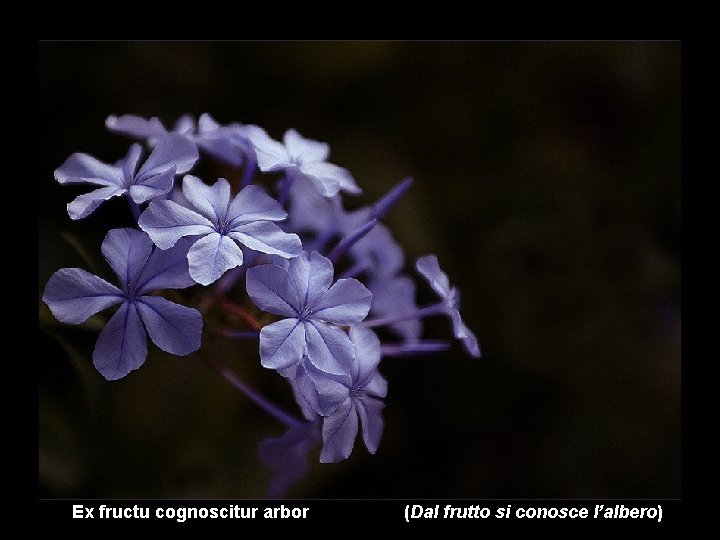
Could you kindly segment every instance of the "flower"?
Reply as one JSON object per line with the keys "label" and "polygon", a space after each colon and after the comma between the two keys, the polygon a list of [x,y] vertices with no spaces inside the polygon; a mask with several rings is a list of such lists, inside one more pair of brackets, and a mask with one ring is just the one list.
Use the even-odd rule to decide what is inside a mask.
{"label": "flower", "polygon": [[[292,229],[300,232],[309,231],[315,233],[316,237],[324,241],[337,237],[346,237],[354,233],[377,217],[375,206],[367,206],[351,212],[346,212],[339,197],[324,197],[310,187],[307,180],[295,180],[290,192],[288,225]],[[358,270],[369,274],[374,278],[389,279],[403,268],[405,261],[402,249],[384,224],[376,223],[369,232],[352,244],[349,249],[349,254]]]}
{"label": "flower", "polygon": [[284,220],[287,214],[277,202],[255,185],[246,186],[231,200],[230,184],[222,177],[212,186],[205,185],[199,178],[189,175],[183,178],[182,192],[195,209],[187,208],[169,200],[153,200],[137,222],[160,249],[168,249],[183,236],[198,236],[187,254],[190,275],[197,283],[208,285],[214,282],[226,271],[243,263],[243,254],[239,244],[260,252],[277,255],[286,258],[295,257],[303,251],[298,235],[285,233],[273,222]]}
{"label": "flower", "polygon": [[[370,313],[377,317],[391,317],[416,311],[418,307],[415,301],[416,286],[414,281],[404,275],[397,275],[393,277],[384,277],[371,279],[368,284],[368,288],[373,294],[373,298]],[[419,318],[414,319],[410,318],[398,321],[389,325],[390,329],[401,336],[407,342],[414,342],[419,339],[422,331],[422,324]]]}
{"label": "flower", "polygon": [[141,145],[133,144],[125,157],[114,165],[106,164],[85,153],[74,153],[54,172],[55,179],[61,184],[86,183],[102,187],[89,193],[81,195],[67,205],[69,217],[74,220],[83,218],[90,214],[104,201],[116,196],[128,194],[135,203],[140,204],[167,193],[171,190],[175,176],[189,171],[199,158],[196,147],[184,137],[174,134],[169,134],[162,138],[138,171],[137,167],[142,150]]}
{"label": "flower", "polygon": [[[331,387],[326,382],[324,388],[318,384],[318,391],[321,400],[340,401],[332,413],[324,417],[322,430],[323,446],[320,457],[321,463],[334,463],[346,459],[352,451],[358,432],[358,420],[362,425],[362,436],[368,451],[373,454],[377,451],[382,436],[383,426],[382,412],[384,405],[383,399],[387,393],[387,380],[376,370],[381,358],[380,339],[370,330],[359,325],[350,329],[350,338],[356,348],[356,353],[350,372]],[[342,399],[337,398],[341,391]],[[315,374],[316,384],[319,383]]]}
{"label": "flower", "polygon": [[450,317],[453,327],[453,332],[456,338],[460,339],[468,353],[474,357],[479,358],[481,354],[475,334],[464,324],[459,312],[460,297],[458,289],[450,285],[448,276],[440,269],[436,255],[430,255],[419,258],[416,262],[416,269],[428,282],[432,288],[440,297],[443,301],[444,312]]}
{"label": "flower", "polygon": [[[403,250],[395,240],[390,231],[383,223],[377,223],[370,232],[356,242],[350,247],[349,252],[356,265],[361,265],[364,271],[368,273],[375,279],[386,279],[390,278],[400,271],[404,265],[405,261]],[[366,207],[352,212],[346,213],[342,225],[344,235],[352,232],[372,219],[372,207]]]}
{"label": "flower", "polygon": [[342,226],[345,214],[340,196],[326,197],[316,190],[310,180],[305,178],[296,178],[289,192],[288,215],[288,227],[292,230],[300,232],[310,231],[318,235],[336,236],[342,234]]}
{"label": "flower", "polygon": [[289,260],[286,267],[270,264],[256,266],[248,269],[246,276],[247,294],[260,309],[286,318],[263,327],[260,333],[260,350],[261,364],[267,368],[280,370],[291,367],[306,356],[313,365],[323,372],[341,375],[348,373],[355,355],[355,349],[349,337],[339,326],[351,326],[361,321],[367,316],[373,294],[355,278],[341,279],[333,284],[333,265],[327,258],[314,251]]}
{"label": "flower", "polygon": [[[235,123],[224,126],[219,124],[208,114],[204,112],[197,122],[191,115],[183,115],[175,123],[170,132],[182,135],[195,144],[199,148],[219,161],[234,167],[242,166],[247,156],[251,156],[254,162],[254,149],[247,138],[247,131],[256,127]],[[154,146],[158,140],[169,132],[156,116],[148,119],[132,114],[127,114],[119,117],[112,115],[107,117],[105,124],[109,131],[142,140],[146,140],[150,146]]]}
{"label": "flower", "polygon": [[361,192],[351,175],[346,169],[330,163],[326,161],[329,155],[329,148],[327,144],[302,137],[296,130],[290,129],[285,132],[282,143],[271,138],[264,129],[255,126],[252,130],[248,131],[248,138],[256,152],[258,165],[261,171],[266,172],[284,170],[288,176],[285,181],[298,177],[308,179],[314,186],[316,190],[326,197],[331,197],[342,191],[353,194],[357,194]]}
{"label": "flower", "polygon": [[102,244],[102,253],[119,280],[120,289],[97,276],[79,268],[63,268],[52,275],[44,289],[43,300],[58,320],[70,324],[79,324],[96,313],[114,305],[121,305],[100,333],[93,354],[93,364],[107,380],[120,379],[143,364],[147,355],[146,330],[153,342],[164,351],[183,357],[201,347],[202,317],[197,310],[171,302],[160,296],[150,295],[154,290],[186,288],[194,283],[188,273],[186,259],[189,243],[184,242],[167,251],[155,249],[146,233],[133,229],[110,229]]}
{"label": "flower", "polygon": [[306,477],[309,471],[308,462],[308,455],[318,444],[321,438],[319,422],[303,422],[289,427],[284,434],[278,437],[269,437],[262,440],[258,446],[258,455],[263,465],[273,473],[268,488],[268,494],[270,498],[279,498],[284,496],[294,484]]}

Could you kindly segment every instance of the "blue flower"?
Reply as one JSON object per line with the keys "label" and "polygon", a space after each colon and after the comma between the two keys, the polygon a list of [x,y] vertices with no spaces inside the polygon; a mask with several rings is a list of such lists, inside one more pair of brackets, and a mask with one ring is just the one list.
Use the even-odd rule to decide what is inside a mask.
{"label": "blue flower", "polygon": [[147,355],[146,329],[153,343],[168,353],[184,356],[198,349],[201,341],[202,317],[197,310],[173,303],[159,296],[149,294],[156,290],[186,288],[194,283],[188,273],[186,258],[189,245],[185,242],[168,251],[154,249],[149,237],[141,231],[127,228],[110,230],[102,243],[102,253],[117,276],[120,284],[119,288],[93,274],[78,268],[66,268],[59,270],[52,275],[45,288],[43,299],[58,320],[70,324],[80,324],[95,313],[120,303],[119,308],[100,333],[93,354],[93,364],[107,380],[117,380],[143,364]]}
{"label": "blue flower", "polygon": [[272,498],[279,498],[284,496],[293,485],[304,478],[309,473],[308,462],[308,455],[318,444],[321,438],[319,422],[303,422],[292,426],[280,437],[269,437],[262,440],[258,446],[258,455],[263,465],[273,473],[268,489],[268,495]]}
{"label": "blue flower", "polygon": [[348,373],[355,356],[355,349],[347,334],[338,326],[351,326],[363,320],[367,316],[373,295],[356,279],[341,279],[333,284],[333,265],[328,259],[316,252],[304,253],[300,256],[289,260],[286,267],[268,264],[248,268],[246,281],[248,295],[260,309],[286,318],[263,327],[260,333],[260,350],[261,364],[266,368],[282,370],[291,367],[306,356],[313,365],[323,372],[341,375]]}
{"label": "blue flower", "polygon": [[[208,114],[204,112],[196,123],[193,117],[189,115],[183,115],[175,123],[170,132],[182,135],[195,144],[201,150],[212,156],[219,161],[234,167],[238,167],[242,165],[247,157],[251,157],[254,164],[254,149],[248,139],[248,130],[259,129],[254,126],[244,125],[237,123],[226,125],[220,125]],[[145,141],[152,146],[169,132],[157,117],[146,119],[137,115],[127,114],[119,117],[112,115],[107,117],[105,124],[109,131]]]}
{"label": "blue flower", "polygon": [[[374,218],[375,209],[372,205],[350,212],[345,211],[339,196],[331,197],[323,197],[310,187],[307,181],[296,181],[290,191],[290,197],[288,225],[293,230],[301,232],[310,231],[323,241],[336,237],[346,237],[359,229]],[[403,251],[392,235],[389,229],[382,223],[377,223],[368,233],[357,241],[348,249],[356,270],[368,273],[375,278],[390,278],[403,268],[405,261]]]}
{"label": "blue flower", "polygon": [[[377,223],[370,232],[352,245],[349,251],[355,265],[361,265],[364,271],[368,273],[375,279],[389,279],[403,268],[405,261],[404,254],[400,245],[396,242],[389,229],[383,223]],[[346,214],[342,224],[342,232],[343,236],[355,230],[372,219],[372,207],[366,207]]]}
{"label": "blue flower", "polygon": [[333,236],[343,234],[342,226],[345,214],[340,196],[326,197],[316,190],[308,179],[299,178],[295,180],[290,190],[288,210],[288,227],[292,230],[299,232],[311,231],[319,235]]}
{"label": "blue flower", "polygon": [[384,404],[382,400],[387,394],[387,380],[376,370],[381,358],[380,343],[376,335],[367,328],[357,325],[350,330],[350,338],[356,348],[356,354],[349,374],[331,383],[319,381],[316,375],[314,377],[321,402],[337,403],[333,413],[324,416],[322,429],[323,445],[320,457],[321,463],[335,463],[345,459],[351,454],[359,429],[357,422],[361,422],[363,439],[369,452],[374,454],[379,446],[384,426],[382,415]]}
{"label": "blue flower", "polygon": [[106,164],[85,153],[74,153],[54,172],[55,179],[61,184],[85,183],[102,187],[89,193],[81,195],[67,205],[69,217],[74,220],[83,218],[90,214],[104,201],[116,196],[126,194],[137,204],[144,203],[154,198],[168,193],[172,188],[175,176],[189,171],[198,159],[196,146],[183,137],[175,134],[171,134],[162,138],[139,170],[137,168],[142,149],[140,145],[133,144],[125,157],[114,165]]}
{"label": "blue flower", "polygon": [[329,155],[329,148],[327,144],[302,137],[296,130],[290,129],[285,132],[282,143],[272,139],[263,128],[255,127],[248,132],[248,137],[256,152],[258,165],[261,171],[268,172],[284,170],[288,176],[285,180],[305,178],[310,181],[318,192],[327,197],[332,197],[340,191],[355,194],[362,192],[346,169],[330,163],[326,161]]}
{"label": "blue flower", "polygon": [[[370,312],[373,316],[387,318],[416,311],[418,307],[415,300],[416,288],[415,282],[405,275],[398,275],[393,277],[372,278],[368,283],[368,288],[373,294],[373,298]],[[416,342],[420,337],[422,330],[422,324],[420,318],[410,318],[391,323],[389,328],[401,336],[407,342]]]}
{"label": "blue flower", "polygon": [[436,255],[430,255],[419,258],[416,262],[416,269],[428,282],[432,288],[442,299],[444,312],[451,318],[454,336],[460,340],[467,351],[471,356],[479,358],[481,354],[476,336],[463,322],[459,312],[460,302],[460,295],[458,289],[450,285],[448,276],[440,269]]}
{"label": "blue flower", "polygon": [[160,249],[168,249],[183,236],[198,236],[187,254],[190,274],[197,283],[208,285],[214,282],[228,270],[241,265],[244,259],[240,244],[254,250],[287,258],[299,255],[303,249],[298,235],[285,233],[273,222],[284,220],[287,214],[280,205],[257,186],[251,185],[244,188],[231,200],[230,184],[222,177],[212,186],[207,186],[198,178],[188,175],[183,180],[183,194],[195,209],[187,208],[169,200],[153,200],[140,217],[138,223]]}

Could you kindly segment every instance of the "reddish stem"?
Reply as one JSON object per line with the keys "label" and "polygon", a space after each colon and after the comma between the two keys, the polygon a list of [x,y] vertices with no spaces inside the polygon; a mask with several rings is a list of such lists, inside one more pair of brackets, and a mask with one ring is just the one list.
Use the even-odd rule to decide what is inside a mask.
{"label": "reddish stem", "polygon": [[249,312],[242,307],[228,299],[223,295],[219,293],[218,298],[223,306],[225,308],[233,314],[237,316],[247,323],[253,330],[261,330],[261,326]]}

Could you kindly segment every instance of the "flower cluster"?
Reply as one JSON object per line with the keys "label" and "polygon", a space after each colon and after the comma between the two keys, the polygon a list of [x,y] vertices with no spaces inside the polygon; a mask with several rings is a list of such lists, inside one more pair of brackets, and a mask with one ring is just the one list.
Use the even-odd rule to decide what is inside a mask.
{"label": "flower cluster", "polygon": [[[107,117],[106,129],[144,142],[148,158],[141,143],[132,143],[125,157],[111,165],[84,153],[73,153],[54,173],[59,184],[88,184],[96,187],[67,205],[69,218],[79,220],[98,210],[103,202],[123,196],[129,206],[132,226],[108,231],[100,250],[117,277],[117,286],[80,268],[64,268],[51,275],[42,298],[59,322],[78,324],[111,306],[119,306],[98,335],[92,363],[107,380],[120,379],[143,364],[148,354],[147,336],[162,350],[181,357],[199,350],[202,342],[215,336],[256,340],[262,367],[276,371],[291,385],[303,419],[287,413],[246,385],[219,359],[209,359],[219,372],[256,403],[288,427],[286,436],[261,442],[262,458],[270,468],[300,470],[305,466],[284,458],[290,453],[301,460],[321,440],[320,462],[338,462],[349,457],[359,433],[371,454],[378,450],[383,430],[382,411],[389,384],[377,369],[384,358],[431,353],[450,348],[449,341],[421,340],[423,318],[440,314],[449,317],[453,335],[473,358],[481,356],[477,340],[460,316],[458,290],[452,286],[434,254],[419,258],[414,267],[439,297],[437,304],[416,305],[416,284],[405,270],[405,254],[381,220],[410,187],[413,179],[404,179],[374,204],[350,211],[345,208],[343,197],[362,193],[349,170],[329,162],[329,146],[288,129],[280,143],[258,126],[235,123],[222,126],[205,113],[197,120],[183,115],[169,131],[159,119],[129,115]],[[202,155],[238,170],[237,178],[204,181],[190,173]],[[203,328],[203,317],[211,309],[229,310],[240,316],[246,328]],[[166,300],[167,290],[197,287],[199,294],[181,296],[191,307]],[[382,327],[383,343],[375,331]]]}

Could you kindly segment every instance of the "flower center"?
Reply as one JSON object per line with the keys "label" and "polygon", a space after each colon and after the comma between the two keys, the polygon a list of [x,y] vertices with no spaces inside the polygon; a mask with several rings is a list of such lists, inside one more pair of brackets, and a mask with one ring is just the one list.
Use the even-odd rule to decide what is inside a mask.
{"label": "flower center", "polygon": [[135,303],[138,296],[135,288],[131,283],[124,295],[126,299],[127,302],[131,303]]}
{"label": "flower center", "polygon": [[309,307],[305,306],[300,312],[299,315],[299,319],[303,321],[308,320],[311,316],[313,312],[313,310]]}
{"label": "flower center", "polygon": [[217,232],[221,235],[226,236],[229,231],[229,222],[225,219],[219,221],[217,228]]}

